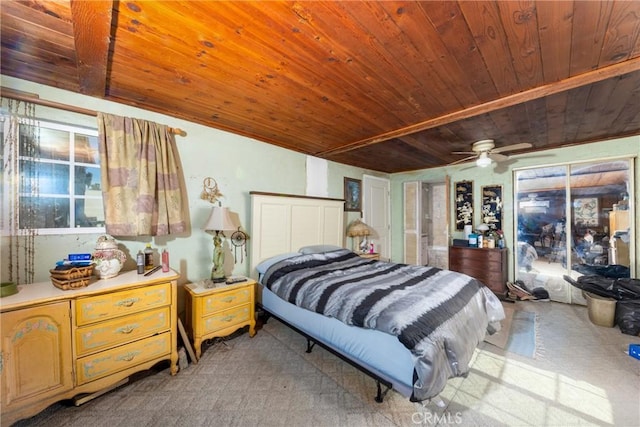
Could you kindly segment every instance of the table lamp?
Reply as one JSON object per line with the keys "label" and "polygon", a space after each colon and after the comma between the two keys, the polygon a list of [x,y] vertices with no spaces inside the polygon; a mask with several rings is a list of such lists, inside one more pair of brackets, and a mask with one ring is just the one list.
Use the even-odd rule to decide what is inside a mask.
{"label": "table lamp", "polygon": [[222,239],[225,238],[224,231],[232,231],[236,229],[227,207],[214,206],[203,228],[207,232],[211,233],[215,232],[213,239],[214,244],[213,259],[213,266],[211,272],[211,280],[215,283],[224,282],[226,278],[224,271],[224,262],[225,256],[222,244]]}
{"label": "table lamp", "polygon": [[[347,230],[347,237],[358,237],[358,245],[359,250],[363,253],[367,252],[368,248],[367,236],[371,234],[370,228],[363,222],[359,219],[355,219],[349,226]],[[352,242],[353,251],[356,251],[355,247]]]}

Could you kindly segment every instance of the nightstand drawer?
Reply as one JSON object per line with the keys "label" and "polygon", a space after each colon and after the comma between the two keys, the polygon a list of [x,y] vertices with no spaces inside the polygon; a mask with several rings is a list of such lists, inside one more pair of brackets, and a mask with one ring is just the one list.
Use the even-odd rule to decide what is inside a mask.
{"label": "nightstand drawer", "polygon": [[163,308],[147,311],[133,315],[106,321],[79,328],[76,331],[76,342],[77,354],[81,356],[87,354],[132,341],[146,336],[150,336],[170,329],[170,310],[168,306]]}
{"label": "nightstand drawer", "polygon": [[224,292],[215,293],[200,299],[199,302],[202,306],[200,310],[201,315],[206,316],[213,313],[250,302],[253,290],[253,286],[246,286],[242,288]]}
{"label": "nightstand drawer", "polygon": [[251,304],[246,304],[242,306],[233,308],[216,313],[208,317],[205,317],[203,323],[203,329],[202,333],[206,334],[234,326],[234,325],[243,323],[248,321],[252,318],[251,311]]}
{"label": "nightstand drawer", "polygon": [[106,351],[82,358],[77,359],[77,378],[78,384],[83,384],[112,374],[151,360],[158,358],[171,352],[171,338],[172,334],[167,332],[163,334],[144,339]]}
{"label": "nightstand drawer", "polygon": [[159,284],[159,285],[137,288],[137,289],[111,293],[87,298],[81,298],[76,301],[76,325],[80,326],[101,320],[110,319],[131,313],[135,313],[140,311],[171,304],[171,287],[170,283]]}

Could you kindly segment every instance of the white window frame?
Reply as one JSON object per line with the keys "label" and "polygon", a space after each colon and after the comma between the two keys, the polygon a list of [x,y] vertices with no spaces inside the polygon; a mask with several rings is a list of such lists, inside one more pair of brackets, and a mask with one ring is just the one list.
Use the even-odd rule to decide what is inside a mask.
{"label": "white window frame", "polygon": [[[73,184],[75,180],[75,166],[86,166],[101,169],[101,164],[94,164],[77,162],[73,155],[75,148],[75,133],[98,137],[97,128],[90,128],[77,125],[62,123],[40,119],[36,121],[21,117],[17,119],[19,123],[48,129],[64,131],[69,133],[69,160],[55,160],[47,159],[46,163],[68,165],[70,169],[68,195],[38,195],[44,197],[57,197],[69,200],[69,206],[70,224],[75,224],[75,200],[82,198],[75,195]],[[2,236],[8,236],[12,235],[25,236],[34,232],[38,235],[60,235],[93,234],[105,233],[105,227],[77,227],[21,229],[17,225],[13,231],[9,229],[7,218],[2,218]],[[2,186],[2,202],[5,207],[10,206],[20,211],[19,200],[11,200],[13,193],[8,187],[12,182],[5,167],[3,167]],[[3,114],[1,124],[6,139],[10,124],[10,116]],[[3,152],[2,162],[6,162],[7,150],[5,145]],[[3,216],[7,213],[7,209],[2,208]],[[20,156],[21,159],[28,159],[29,157]],[[2,144],[6,143],[3,139]]]}

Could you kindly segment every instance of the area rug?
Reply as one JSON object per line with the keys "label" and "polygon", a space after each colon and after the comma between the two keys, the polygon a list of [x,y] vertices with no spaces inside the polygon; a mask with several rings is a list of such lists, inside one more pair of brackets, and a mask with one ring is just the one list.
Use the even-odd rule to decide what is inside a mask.
{"label": "area rug", "polygon": [[498,332],[485,338],[485,341],[509,352],[530,358],[536,358],[537,351],[536,314],[525,310],[519,310],[509,307],[504,307],[506,317],[502,324],[502,329]]}

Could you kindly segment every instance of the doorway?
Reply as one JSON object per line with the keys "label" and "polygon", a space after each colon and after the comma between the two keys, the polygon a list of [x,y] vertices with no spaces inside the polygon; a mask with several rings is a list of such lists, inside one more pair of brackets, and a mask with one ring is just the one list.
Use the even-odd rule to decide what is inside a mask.
{"label": "doorway", "polygon": [[404,262],[408,264],[427,265],[444,269],[448,269],[448,243],[449,239],[447,217],[448,219],[448,209],[442,207],[447,207],[447,182],[433,182],[411,181],[404,183]]}

